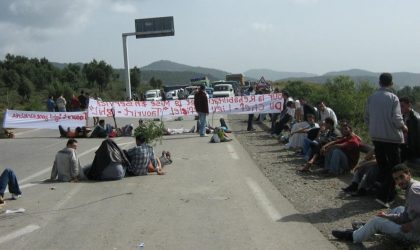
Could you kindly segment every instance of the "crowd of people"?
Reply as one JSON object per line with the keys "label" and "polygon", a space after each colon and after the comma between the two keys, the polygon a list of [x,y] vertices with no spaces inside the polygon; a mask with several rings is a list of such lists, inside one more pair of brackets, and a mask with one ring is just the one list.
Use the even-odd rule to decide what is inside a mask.
{"label": "crowd of people", "polygon": [[[77,97],[74,93],[68,102],[62,93],[61,95],[54,100],[54,96],[52,95],[48,96],[48,99],[46,103],[47,110],[50,112],[66,112],[70,111],[73,112],[84,111],[88,108],[89,104],[89,100],[91,97],[89,93],[82,90],[81,89],[80,95],[78,96]],[[96,93],[93,95],[93,99],[97,100],[101,100],[101,99]],[[97,118],[95,116],[94,123],[96,126],[96,122],[95,122]]]}
{"label": "crowd of people", "polygon": [[[413,109],[411,100],[406,97],[397,97],[392,90],[393,82],[391,73],[382,73],[379,78],[379,88],[368,98],[364,116],[364,120],[367,125],[372,145],[362,141],[361,137],[357,135],[349,121],[339,119],[332,107],[328,107],[324,101],[319,101],[315,107],[301,98],[294,100],[286,90],[282,92],[285,107],[279,115],[271,115],[271,135],[279,139],[287,149],[294,150],[296,155],[302,156],[306,163],[302,166],[297,167],[297,174],[304,174],[314,172],[328,176],[335,176],[353,173],[352,183],[346,187],[342,187],[342,192],[355,197],[369,195],[373,196],[376,202],[385,208],[390,208],[394,202],[396,195],[396,185],[406,192],[406,203],[404,207],[398,207],[389,211],[380,213],[374,218],[366,223],[353,223],[353,229],[343,230],[335,230],[331,233],[336,238],[360,243],[366,240],[375,233],[387,234],[395,238],[419,242],[420,238],[420,183],[412,178],[411,170],[408,166],[420,166],[420,115]],[[248,131],[252,131],[252,118],[251,114],[248,121]]]}
{"label": "crowd of people", "polygon": [[[404,207],[398,207],[388,212],[379,213],[376,217],[366,223],[354,223],[351,230],[335,230],[331,233],[335,238],[357,242],[363,242],[375,233],[382,233],[401,239],[412,241],[420,241],[420,183],[414,180],[410,169],[407,164],[420,164],[420,115],[413,109],[411,99],[404,97],[398,98],[391,89],[393,82],[391,73],[382,73],[379,78],[379,87],[367,100],[364,118],[368,128],[370,137],[373,145],[367,144],[357,135],[349,121],[339,119],[334,110],[323,101],[318,102],[315,108],[303,98],[293,99],[287,91],[282,91],[284,102],[282,113],[271,114],[271,135],[279,138],[286,148],[293,150],[305,160],[305,165],[297,167],[297,173],[304,174],[313,171],[317,168],[322,175],[334,176],[353,173],[352,182],[347,187],[343,187],[342,191],[355,197],[369,195],[375,196],[375,200],[385,208],[391,208],[396,195],[396,185],[406,192],[406,203]],[[57,152],[51,173],[51,180],[76,182],[83,179],[98,180],[118,180],[128,176],[146,175],[152,172],[162,175],[164,165],[172,163],[170,152],[164,151],[160,157],[156,157],[153,147],[147,144],[144,135],[138,134],[135,138],[136,146],[126,151],[120,149],[116,143],[109,138],[115,130],[110,124],[105,125],[104,120],[99,120],[98,124],[90,132],[85,128],[78,128],[74,131],[60,127],[60,136],[69,138],[65,148]],[[195,94],[194,103],[198,116],[197,131],[201,137],[207,136],[206,130],[216,133],[219,138],[230,138],[226,133],[230,132],[223,118],[220,119],[221,127],[211,128],[205,119],[209,113],[208,100],[204,86]],[[106,138],[99,148],[91,165],[82,168],[76,153],[78,142],[75,138],[79,137]],[[6,168],[0,178],[0,204],[4,203],[4,192],[7,184],[13,199],[21,195],[17,180],[12,170]],[[174,134],[195,132],[195,125],[191,130],[163,128],[163,134],[169,135]],[[132,136],[133,125],[129,124],[118,130],[115,134]],[[254,131],[253,125],[254,115],[249,114],[247,131]],[[57,99],[56,104],[60,111],[62,107],[59,100],[62,96]],[[248,94],[256,94],[251,86]],[[145,126],[141,119],[138,126]],[[260,115],[257,119],[261,120],[265,117]]]}

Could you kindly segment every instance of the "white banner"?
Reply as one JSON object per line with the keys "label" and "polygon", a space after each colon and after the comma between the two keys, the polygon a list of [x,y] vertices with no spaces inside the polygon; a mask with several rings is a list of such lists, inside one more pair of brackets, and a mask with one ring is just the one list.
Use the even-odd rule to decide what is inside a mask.
{"label": "white banner", "polygon": [[58,129],[59,124],[60,125],[67,129],[67,127],[74,128],[79,127],[86,126],[87,118],[87,112],[49,112],[27,111],[11,110],[7,110],[5,114],[3,126],[5,128],[31,128],[54,129]]}
{"label": "white banner", "polygon": [[[112,117],[113,109],[115,112],[115,117],[126,118],[153,118],[168,117],[189,116],[193,116],[197,114],[194,107],[194,99],[162,101],[128,101],[106,102],[90,99],[89,103],[88,112],[89,117]],[[210,114],[239,114],[262,113],[279,113],[283,108],[283,100],[281,93],[247,96],[240,96],[220,98],[209,98],[209,110]]]}

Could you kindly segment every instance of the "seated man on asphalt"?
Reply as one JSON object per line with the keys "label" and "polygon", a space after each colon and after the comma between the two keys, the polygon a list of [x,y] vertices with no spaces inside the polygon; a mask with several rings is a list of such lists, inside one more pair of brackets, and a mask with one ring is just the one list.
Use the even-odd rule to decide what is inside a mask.
{"label": "seated man on asphalt", "polygon": [[308,162],[302,167],[297,170],[303,172],[310,171],[311,166],[318,163],[323,162],[323,159],[321,159],[320,151],[323,146],[330,142],[337,140],[341,136],[341,132],[335,128],[334,120],[330,118],[326,118],[323,125],[324,129],[320,131],[320,136],[314,140],[310,141],[305,137],[305,141],[309,142],[309,146],[310,148],[305,156],[305,160]]}
{"label": "seated man on asphalt", "polygon": [[[298,144],[301,145],[299,148],[300,149],[303,156],[306,152],[304,147],[304,143],[305,139],[314,140],[317,136],[320,129],[320,128],[319,124],[315,122],[315,115],[309,112],[306,116],[308,125],[305,126],[295,130],[290,133],[290,141],[297,140],[299,140]],[[298,135],[299,137],[300,138],[296,139],[295,139]]]}
{"label": "seated man on asphalt", "polygon": [[376,217],[370,220],[366,224],[360,223],[353,223],[353,230],[344,230],[346,231],[333,230],[332,235],[336,238],[356,243],[360,243],[369,239],[373,235],[377,233],[385,234],[397,239],[420,243],[420,183],[412,179],[410,169],[404,164],[397,164],[392,170],[392,176],[395,182],[401,189],[405,190],[405,197],[406,199],[405,206],[400,206],[393,209],[388,213],[383,212],[379,212]]}
{"label": "seated man on asphalt", "polygon": [[90,136],[90,138],[105,138],[111,133],[113,129],[111,125],[107,124],[105,126],[105,122],[102,118],[97,125],[95,127],[92,132]]}
{"label": "seated man on asphalt", "polygon": [[67,143],[65,148],[57,152],[51,172],[51,176],[50,180],[53,181],[57,180],[64,182],[76,182],[81,179],[84,179],[84,174],[77,155],[76,151],[78,144],[77,139],[68,139]]}
{"label": "seated man on asphalt", "polygon": [[358,162],[360,153],[359,148],[361,141],[360,137],[353,133],[352,128],[349,124],[345,122],[341,126],[341,131],[343,138],[330,142],[325,145],[321,148],[321,154],[325,155],[324,169],[323,173],[328,174],[333,174],[337,175],[342,174],[354,168]]}
{"label": "seated man on asphalt", "polygon": [[352,183],[348,186],[341,189],[346,193],[351,194],[351,196],[364,196],[368,194],[368,192],[374,193],[376,188],[375,184],[378,174],[379,170],[374,152],[374,148],[369,145],[364,144],[360,146],[360,151],[368,151],[365,156],[363,160],[353,169],[353,174]]}
{"label": "seated man on asphalt", "polygon": [[147,175],[149,165],[152,165],[158,175],[163,175],[164,173],[158,166],[153,147],[146,143],[146,138],[140,134],[136,136],[136,146],[128,150],[127,154],[130,162],[130,167],[129,165],[126,171],[128,176],[134,176]]}
{"label": "seated man on asphalt", "polygon": [[15,173],[11,170],[12,169],[6,168],[3,172],[0,177],[0,206],[4,204],[4,193],[6,189],[7,185],[11,195],[11,199],[15,200],[16,199],[22,195]]}

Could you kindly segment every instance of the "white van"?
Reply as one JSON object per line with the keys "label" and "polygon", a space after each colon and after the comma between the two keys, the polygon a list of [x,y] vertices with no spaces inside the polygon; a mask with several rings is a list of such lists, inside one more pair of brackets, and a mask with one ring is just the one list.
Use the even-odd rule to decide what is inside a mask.
{"label": "white van", "polygon": [[155,90],[150,90],[146,91],[145,95],[146,99],[146,101],[161,101],[162,99],[161,95],[161,91],[158,89],[153,89]]}
{"label": "white van", "polygon": [[215,86],[214,87],[213,96],[214,98],[223,97],[234,97],[235,95],[233,88],[231,84],[219,84]]}
{"label": "white van", "polygon": [[175,89],[177,90],[172,90],[167,92],[166,94],[165,92],[166,100],[176,100],[178,99],[178,95],[180,91],[180,89]]}

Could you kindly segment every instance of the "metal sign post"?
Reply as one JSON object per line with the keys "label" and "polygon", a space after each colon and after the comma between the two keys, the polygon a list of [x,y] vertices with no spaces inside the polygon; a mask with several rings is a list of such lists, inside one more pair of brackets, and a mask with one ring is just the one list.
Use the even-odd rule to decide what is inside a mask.
{"label": "metal sign post", "polygon": [[122,33],[123,44],[124,62],[125,83],[126,89],[126,96],[129,101],[132,97],[131,89],[130,72],[129,63],[126,40],[127,40],[127,36],[133,36],[135,35],[137,39],[144,38],[155,37],[170,36],[174,36],[175,32],[174,27],[173,16],[169,17],[160,17],[156,18],[136,19],[135,24],[136,32],[126,33]]}

